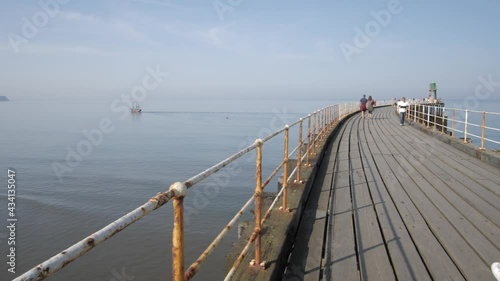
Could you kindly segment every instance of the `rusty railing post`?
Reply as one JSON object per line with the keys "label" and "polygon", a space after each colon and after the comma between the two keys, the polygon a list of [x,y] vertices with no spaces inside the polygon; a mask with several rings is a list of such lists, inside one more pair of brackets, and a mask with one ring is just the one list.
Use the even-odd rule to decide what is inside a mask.
{"label": "rusty railing post", "polygon": [[[315,116],[314,136],[314,142],[315,146],[313,147],[318,147],[319,145],[319,141],[318,137],[320,133],[319,130],[319,116],[318,116],[320,112],[318,110],[317,113]],[[316,149],[313,149],[314,153],[315,156],[316,154]]]}
{"label": "rusty railing post", "polygon": [[288,158],[289,138],[289,128],[287,124],[285,127],[284,153],[284,157],[283,178],[283,198],[282,205],[281,209],[286,211],[287,210],[287,195],[288,177],[289,157]]}
{"label": "rusty railing post", "polygon": [[482,115],[482,125],[481,127],[482,131],[481,144],[481,148],[479,149],[483,150],[485,149],[484,145],[485,137],[485,128],[486,116],[486,112],[483,112]]}
{"label": "rusty railing post", "polygon": [[452,127],[451,136],[453,139],[455,135],[454,130],[455,132],[455,116],[456,110],[454,109],[452,109]]}
{"label": "rusty railing post", "polygon": [[304,119],[300,118],[299,123],[299,134],[298,147],[297,166],[297,174],[295,182],[297,183],[301,183],[301,175],[300,177],[301,172],[302,160],[301,161],[302,155],[302,148],[303,144],[302,135],[303,124],[303,120]]}
{"label": "rusty railing post", "polygon": [[251,263],[252,267],[254,265],[261,266],[261,221],[262,199],[262,150],[263,142],[260,138],[256,140],[257,145],[256,166],[256,178],[255,195],[254,193],[255,201],[255,228],[254,232],[256,236],[255,243],[255,259]]}
{"label": "rusty railing post", "polygon": [[184,281],[184,221],[183,217],[184,213],[183,200],[187,193],[187,187],[183,183],[177,182],[170,186],[170,189],[175,191],[175,195],[173,203],[174,215],[174,224],[172,240],[173,270],[173,281]]}
{"label": "rusty railing post", "polygon": [[306,158],[306,166],[309,167],[310,167],[310,157],[311,139],[311,114],[308,114],[308,123],[307,140]]}
{"label": "rusty railing post", "polygon": [[318,144],[321,139],[322,135],[322,112],[321,108],[318,112]]}

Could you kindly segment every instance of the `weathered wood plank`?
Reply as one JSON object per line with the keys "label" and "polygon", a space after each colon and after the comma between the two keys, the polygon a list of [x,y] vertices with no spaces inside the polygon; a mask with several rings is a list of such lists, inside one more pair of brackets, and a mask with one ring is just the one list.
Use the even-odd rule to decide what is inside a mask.
{"label": "weathered wood plank", "polygon": [[[492,278],[488,264],[500,257],[500,203],[500,171],[409,126],[400,126],[393,108],[377,108],[373,119],[360,120],[359,114],[354,116],[343,125],[344,134],[338,134],[335,139],[336,144],[327,150],[327,154],[320,170],[324,179],[317,182],[318,188],[316,195],[310,194],[316,203],[309,206],[316,209],[308,216],[315,221],[306,232],[315,233],[302,243],[296,243],[296,251],[305,251],[313,262],[301,267],[302,274],[296,280],[416,280],[488,280]],[[325,267],[321,277],[321,254],[320,248],[325,250]]]}
{"label": "weathered wood plank", "polygon": [[[382,236],[367,183],[364,168],[362,164],[361,158],[351,158],[350,160],[352,169],[351,173],[352,179],[351,185],[352,201],[354,216],[354,223],[359,259],[360,272],[362,280],[395,280],[394,272],[385,246],[385,242]],[[350,150],[351,154],[361,155],[359,148],[360,139],[357,133],[361,134],[360,126],[365,122],[358,122],[357,132],[351,133],[350,140]]]}
{"label": "weathered wood plank", "polygon": [[[394,153],[394,159],[390,159],[390,164],[393,165],[392,169],[396,169],[402,166],[408,172],[409,178],[402,182],[402,185],[426,220],[429,225],[449,254],[460,269],[463,275],[471,280],[476,279],[486,280],[490,273],[481,257],[489,254],[485,251],[478,255],[475,250],[479,249],[483,250],[489,243],[485,240],[468,234],[464,228],[477,234],[477,231],[467,222],[461,221],[457,211],[437,192],[433,188],[428,181],[430,179],[435,180],[438,178],[431,174],[421,175],[421,172],[424,172],[423,165],[417,165],[413,166],[408,160],[401,156],[408,154],[400,144],[398,138],[393,138],[388,140],[395,146],[399,153]],[[397,130],[398,128],[381,126],[381,130]],[[408,127],[398,129],[401,130],[412,130],[412,128]],[[402,131],[401,135],[405,135]]]}
{"label": "weathered wood plank", "polygon": [[406,227],[396,208],[395,204],[387,191],[385,184],[378,171],[376,163],[371,154],[378,151],[376,143],[371,133],[371,128],[367,129],[366,142],[361,144],[363,151],[366,151],[369,157],[363,158],[364,165],[376,212],[383,232],[386,245],[390,254],[392,263],[398,280],[432,280]]}
{"label": "weathered wood plank", "polygon": [[360,280],[358,268],[357,255],[354,236],[354,230],[352,216],[352,210],[350,186],[349,158],[341,158],[340,155],[348,155],[349,151],[349,136],[352,126],[352,122],[345,125],[345,135],[342,136],[341,143],[339,147],[339,156],[332,184],[333,192],[333,204],[329,207],[333,215],[329,223],[329,228],[327,234],[327,240],[331,243],[326,245],[326,257],[325,272],[322,280],[335,280],[358,281]]}
{"label": "weathered wood plank", "polygon": [[[425,219],[414,204],[400,183],[409,177],[404,170],[399,167],[392,165],[396,169],[392,170],[389,162],[394,160],[392,156],[387,154],[379,154],[373,153],[374,158],[380,171],[383,171],[380,175],[384,181],[386,189],[390,195],[414,242],[429,272],[432,276],[434,280],[465,280],[460,272],[433,232],[429,228]],[[376,146],[370,147],[388,150],[391,145],[386,134],[381,132],[381,127],[385,124],[381,122],[376,124],[375,128],[372,132]],[[388,116],[384,120],[390,119]],[[387,112],[383,112],[386,116]]]}

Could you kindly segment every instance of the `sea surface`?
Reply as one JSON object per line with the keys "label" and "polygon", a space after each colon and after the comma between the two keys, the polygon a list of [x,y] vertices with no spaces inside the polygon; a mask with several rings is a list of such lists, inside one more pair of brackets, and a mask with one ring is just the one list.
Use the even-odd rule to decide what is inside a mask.
{"label": "sea surface", "polygon": [[[0,219],[3,226],[0,230],[0,280],[10,280],[63,250],[144,203],[157,193],[167,190],[170,184],[188,179],[254,142],[256,138],[265,136],[321,107],[346,101],[335,100],[331,101],[301,101],[285,104],[278,101],[258,102],[244,102],[222,101],[216,104],[200,103],[195,107],[186,102],[148,101],[142,104],[143,114],[130,115],[111,101],[39,102],[15,101],[0,103]],[[49,280],[171,280],[171,235],[173,223],[172,204],[168,203],[89,252],[82,258],[52,276]],[[199,256],[247,200],[252,196],[255,184],[255,152],[251,152],[226,169],[221,176],[209,178],[192,188],[185,200],[186,216],[185,234],[186,256],[186,269]],[[7,195],[7,168],[16,170],[16,274],[7,273]],[[221,280],[226,269],[225,255],[238,235],[235,227],[203,266],[194,280]],[[264,145],[263,159],[264,180],[283,158],[281,135]],[[476,110],[500,112],[500,100],[479,101]],[[291,131],[291,149],[298,142],[298,130],[294,127]],[[492,119],[486,124],[500,129],[499,119]],[[275,180],[265,189],[275,192],[277,184]],[[500,133],[492,131],[490,138],[500,140]],[[463,99],[450,101],[457,106],[465,104]],[[251,220],[251,214],[246,214],[243,219]],[[489,148],[500,148],[492,144],[488,144]]]}

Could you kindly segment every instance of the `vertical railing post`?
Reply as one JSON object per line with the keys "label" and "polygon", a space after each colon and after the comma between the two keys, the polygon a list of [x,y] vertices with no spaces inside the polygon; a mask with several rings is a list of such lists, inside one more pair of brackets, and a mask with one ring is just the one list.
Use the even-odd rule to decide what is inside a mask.
{"label": "vertical railing post", "polygon": [[322,124],[323,112],[321,108],[319,111],[318,109],[318,119],[317,123],[318,127],[318,142],[321,139],[322,135]]}
{"label": "vertical railing post", "polygon": [[455,118],[456,110],[454,109],[452,109],[452,127],[451,136],[453,139],[455,135],[454,130],[455,132]]}
{"label": "vertical railing post", "polygon": [[255,196],[255,211],[254,209],[255,217],[255,228],[254,233],[256,234],[255,245],[255,260],[253,261],[255,265],[260,266],[261,262],[261,221],[262,199],[262,149],[263,143],[261,139],[256,140],[257,145],[256,166],[256,178],[255,182],[256,182],[254,198]]}
{"label": "vertical railing post", "polygon": [[465,112],[465,117],[464,132],[464,143],[467,143],[467,137],[468,121],[468,109],[466,109]]}
{"label": "vertical railing post", "polygon": [[413,115],[413,120],[416,124],[417,120],[417,104],[414,104]]}
{"label": "vertical railing post", "polygon": [[[317,111],[317,114],[315,118],[315,124],[314,137],[314,141],[315,147],[318,147],[319,145],[319,141],[318,137],[320,133],[319,130],[319,117],[320,111]],[[314,149],[314,156],[316,153],[316,149]]]}
{"label": "vertical railing post", "polygon": [[315,142],[316,144],[315,138],[315,134],[316,126],[315,128],[316,120],[316,116],[317,112],[315,112],[313,113],[312,130],[311,134],[312,140],[312,142],[311,147],[312,147],[311,151],[311,155],[314,155],[315,149]]}
{"label": "vertical railing post", "polygon": [[332,125],[332,108],[330,105],[328,108],[328,113],[327,118],[328,128],[330,129]]}
{"label": "vertical railing post", "polygon": [[288,158],[289,142],[289,128],[287,124],[285,127],[284,152],[284,158],[283,179],[283,193],[282,210],[287,210],[287,195],[288,177],[289,157]]}
{"label": "vertical railing post", "polygon": [[173,281],[184,281],[184,238],[184,223],[183,214],[184,216],[183,200],[187,193],[187,187],[183,183],[177,182],[170,186],[170,189],[174,191],[175,196],[173,201],[174,219],[174,224],[172,240],[173,272]]}
{"label": "vertical railing post", "polygon": [[427,128],[430,128],[430,105],[427,105]]}
{"label": "vertical railing post", "polygon": [[327,132],[326,127],[327,129],[326,124],[326,108],[325,108],[321,111],[323,111],[322,122],[322,139],[325,139],[326,137],[326,130]]}
{"label": "vertical railing post", "polygon": [[485,149],[484,145],[485,137],[485,128],[486,116],[486,112],[483,112],[482,115],[482,125],[481,127],[482,131],[481,144],[481,148],[479,149],[483,150]]}
{"label": "vertical railing post", "polygon": [[311,114],[308,114],[308,123],[307,140],[306,158],[306,166],[309,167],[310,165],[310,157],[311,139]]}
{"label": "vertical railing post", "polygon": [[326,107],[323,111],[323,139],[326,139],[327,129],[327,119],[328,113],[327,115],[328,110]]}
{"label": "vertical railing post", "polygon": [[434,114],[434,126],[433,130],[435,131],[437,127],[437,109],[438,109],[436,105],[433,106]]}
{"label": "vertical railing post", "polygon": [[421,122],[420,120],[420,109],[421,105],[419,103],[417,106],[417,114],[416,112],[417,118],[417,123],[421,124],[419,123]]}
{"label": "vertical railing post", "polygon": [[303,144],[302,135],[303,124],[303,120],[301,117],[299,120],[299,134],[298,147],[297,166],[297,174],[295,182],[297,183],[301,183],[301,168],[302,164],[301,160],[302,156],[302,148]]}
{"label": "vertical railing post", "polygon": [[421,110],[421,122],[424,127],[425,125],[425,105],[426,104],[422,105]]}
{"label": "vertical railing post", "polygon": [[444,134],[445,132],[445,121],[444,123],[445,117],[445,107],[442,107],[441,123],[441,133]]}
{"label": "vertical railing post", "polygon": [[324,118],[325,126],[325,130],[329,129],[329,125],[330,125],[329,121],[330,113],[330,109],[331,108],[327,107],[325,109],[325,120]]}

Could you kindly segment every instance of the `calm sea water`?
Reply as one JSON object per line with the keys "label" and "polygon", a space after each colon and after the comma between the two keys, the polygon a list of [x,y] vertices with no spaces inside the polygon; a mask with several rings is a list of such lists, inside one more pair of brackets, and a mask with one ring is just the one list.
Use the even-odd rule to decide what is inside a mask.
{"label": "calm sea water", "polygon": [[[224,159],[239,150],[253,143],[256,138],[265,136],[304,115],[300,113],[318,108],[313,103],[301,108],[294,105],[261,107],[224,104],[209,107],[213,112],[192,112],[204,108],[192,108],[183,103],[157,102],[143,103],[144,114],[122,117],[121,113],[110,110],[110,102],[78,103],[34,103],[14,102],[0,103],[1,159],[0,167],[3,190],[0,194],[1,218],[5,224],[7,216],[7,168],[15,168],[17,175],[16,273],[22,273],[87,236],[140,205],[159,192],[167,190],[171,183],[185,180]],[[171,274],[171,247],[172,209],[169,203],[90,252],[83,258],[54,275],[50,280],[111,280],[124,271],[129,276],[135,276],[137,280],[167,280]],[[210,178],[189,191],[191,196],[186,199],[186,263],[194,262],[254,191],[255,154],[251,153],[229,168],[219,182]],[[204,266],[198,280],[220,280],[225,264],[224,255],[236,238],[235,229]],[[268,175],[282,158],[282,136],[264,145],[264,168]],[[10,280],[15,276],[6,272],[6,227],[0,229],[1,251],[1,280]],[[297,132],[293,130],[292,142],[297,143]],[[274,181],[268,187],[274,191],[277,185]],[[240,108],[253,112],[235,112]],[[212,186],[205,194],[203,186]],[[178,109],[190,112],[170,112]],[[99,125],[105,121],[104,131]],[[81,159],[74,157],[77,150]]]}
{"label": "calm sea water", "polygon": [[[0,218],[6,225],[7,213],[7,168],[15,168],[17,177],[16,226],[16,275],[7,272],[7,227],[0,228],[1,263],[0,280],[9,280],[49,258],[142,204],[158,192],[167,190],[171,183],[184,180],[202,171],[251,143],[258,137],[262,137],[316,109],[337,101],[299,102],[285,106],[278,102],[263,105],[225,101],[206,109],[201,106],[192,109],[188,104],[154,101],[143,103],[144,113],[121,118],[121,114],[110,110],[110,102],[14,102],[0,103],[0,178],[2,188],[0,192]],[[167,280],[171,278],[171,246],[172,210],[170,202],[128,228],[53,276],[50,280],[133,280]],[[212,177],[189,191],[190,196],[186,198],[186,266],[193,262],[252,194],[254,187],[255,153],[250,153],[228,169],[218,181]],[[236,239],[236,230],[233,230],[197,275],[196,280],[220,280],[224,275],[225,254]],[[282,136],[264,145],[264,175],[268,175],[282,159]],[[499,101],[481,101],[478,110],[498,111]],[[298,132],[295,128],[291,132],[291,142],[296,144]],[[277,186],[274,180],[267,188],[275,192]],[[73,156],[79,149],[81,158]],[[494,127],[500,127],[500,122],[496,122]],[[124,273],[128,279],[120,279]],[[104,128],[106,132],[95,133]],[[459,99],[452,104],[462,103]],[[498,134],[492,138],[500,139]]]}

